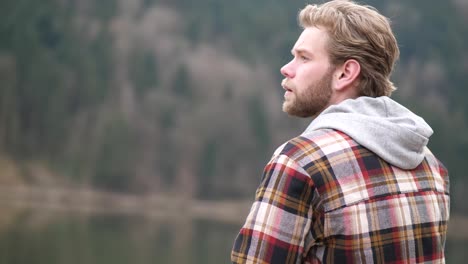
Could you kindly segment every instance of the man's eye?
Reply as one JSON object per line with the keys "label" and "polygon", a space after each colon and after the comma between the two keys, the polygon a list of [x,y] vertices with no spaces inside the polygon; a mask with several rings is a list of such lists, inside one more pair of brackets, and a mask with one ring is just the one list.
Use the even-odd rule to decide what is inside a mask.
{"label": "man's eye", "polygon": [[308,57],[304,56],[300,56],[300,59],[303,61],[308,61],[309,60]]}

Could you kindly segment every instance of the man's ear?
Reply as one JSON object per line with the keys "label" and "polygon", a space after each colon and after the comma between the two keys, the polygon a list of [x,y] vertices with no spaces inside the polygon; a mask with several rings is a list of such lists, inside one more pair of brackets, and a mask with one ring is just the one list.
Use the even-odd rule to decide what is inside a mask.
{"label": "man's ear", "polygon": [[338,91],[342,91],[346,90],[351,87],[355,87],[355,83],[359,80],[358,79],[361,69],[359,62],[353,59],[348,59],[350,60],[345,61],[341,66],[337,67],[335,82],[335,89]]}

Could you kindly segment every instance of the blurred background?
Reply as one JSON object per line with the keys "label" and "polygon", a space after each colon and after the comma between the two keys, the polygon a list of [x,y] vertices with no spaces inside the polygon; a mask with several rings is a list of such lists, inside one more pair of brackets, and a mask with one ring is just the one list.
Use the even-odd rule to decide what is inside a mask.
{"label": "blurred background", "polygon": [[[254,1],[178,0],[1,0],[0,5],[0,263],[71,263],[228,263],[232,242],[246,217],[264,166],[277,146],[302,132],[310,121],[290,118],[281,111],[282,97],[280,67],[290,59],[290,49],[300,33],[295,16],[305,1],[258,0]],[[447,244],[447,263],[463,263],[468,257],[468,206],[465,195],[468,184],[468,88],[468,0],[392,0],[368,0],[363,2],[374,6],[391,19],[401,50],[401,58],[392,79],[399,88],[393,97],[424,118],[435,130],[429,146],[449,169],[451,180],[451,219]]]}

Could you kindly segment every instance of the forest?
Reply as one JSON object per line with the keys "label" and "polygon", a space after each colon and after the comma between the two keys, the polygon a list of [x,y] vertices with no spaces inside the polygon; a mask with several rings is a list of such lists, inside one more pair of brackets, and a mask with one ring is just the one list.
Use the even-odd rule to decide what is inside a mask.
{"label": "forest", "polygon": [[[311,120],[290,118],[281,111],[282,95],[280,67],[290,59],[290,50],[300,32],[295,15],[305,2],[270,0],[247,1],[183,0],[41,0],[2,0],[0,4],[0,185],[12,186],[86,188],[118,193],[143,194],[162,193],[203,200],[250,200],[260,180],[262,169],[276,147],[302,132]],[[395,1],[369,0],[364,2],[374,6],[391,19],[402,55],[391,78],[398,88],[393,97],[424,118],[435,129],[429,146],[449,170],[451,179],[452,213],[468,216],[468,203],[463,203],[465,190],[468,186],[467,164],[468,150],[468,89],[468,2],[460,0],[437,1],[433,0]]]}

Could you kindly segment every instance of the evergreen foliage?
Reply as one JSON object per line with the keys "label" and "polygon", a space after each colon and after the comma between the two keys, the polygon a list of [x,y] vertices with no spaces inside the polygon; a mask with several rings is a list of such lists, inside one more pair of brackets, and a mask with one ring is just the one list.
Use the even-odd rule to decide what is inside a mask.
{"label": "evergreen foliage", "polygon": [[[94,1],[18,0],[2,0],[0,6],[0,151],[20,160],[44,160],[73,183],[112,190],[152,192],[176,190],[183,181],[195,186],[194,194],[203,197],[248,196],[254,190],[260,178],[261,169],[275,147],[305,128],[304,123],[289,120],[281,111],[280,67],[290,59],[290,50],[300,31],[295,15],[304,4],[273,0],[219,2],[214,0],[187,1],[145,0],[126,5],[114,0]],[[429,147],[449,168],[454,186],[455,209],[468,209],[461,202],[461,189],[468,184],[465,161],[468,154],[468,105],[464,101],[468,94],[466,89],[468,66],[468,30],[463,12],[454,1],[391,1],[374,0],[366,2],[377,7],[391,19],[401,47],[401,57],[393,78],[399,88],[394,97],[428,120],[435,130]]]}

